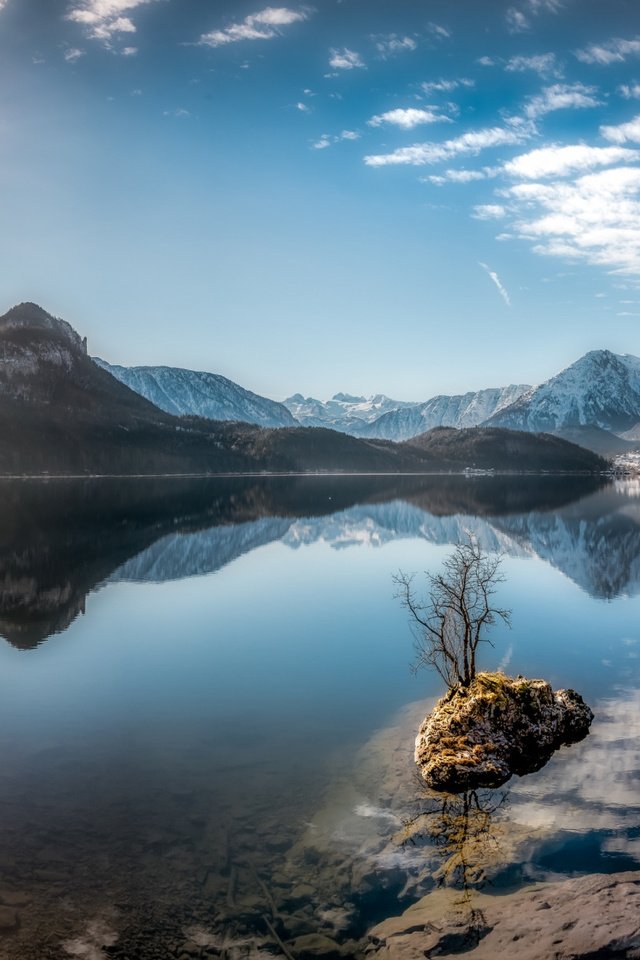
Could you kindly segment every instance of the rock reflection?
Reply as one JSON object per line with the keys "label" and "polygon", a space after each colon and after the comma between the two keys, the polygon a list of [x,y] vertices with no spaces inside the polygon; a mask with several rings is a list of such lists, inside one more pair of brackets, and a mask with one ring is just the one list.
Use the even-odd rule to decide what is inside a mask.
{"label": "rock reflection", "polygon": [[472,888],[480,886],[486,882],[488,865],[497,863],[501,856],[500,838],[505,830],[493,815],[506,804],[508,793],[486,790],[469,790],[459,794],[426,795],[424,802],[426,809],[411,818],[405,823],[400,839],[400,843],[415,845],[427,840],[437,852],[440,862],[432,874],[435,882],[456,886],[468,896]]}

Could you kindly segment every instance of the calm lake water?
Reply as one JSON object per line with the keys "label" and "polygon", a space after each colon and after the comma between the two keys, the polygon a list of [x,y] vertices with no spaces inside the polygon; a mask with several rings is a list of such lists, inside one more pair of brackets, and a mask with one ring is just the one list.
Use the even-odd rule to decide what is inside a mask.
{"label": "calm lake water", "polygon": [[[324,935],[357,958],[368,928],[444,882],[457,895],[461,888],[516,889],[540,879],[640,868],[640,485],[559,478],[310,478],[220,480],[3,482],[0,515],[0,905],[0,957],[15,960],[67,958],[262,957],[282,955],[282,940],[296,959],[314,955],[310,936]],[[446,801],[427,795],[416,780],[412,751],[416,727],[442,689],[436,676],[411,674],[412,642],[405,614],[394,596],[393,572],[434,570],[467,531],[504,557],[500,604],[512,608],[513,629],[496,628],[481,665],[577,688],[597,714],[590,735],[583,743],[562,749],[543,770],[481,795]]]}

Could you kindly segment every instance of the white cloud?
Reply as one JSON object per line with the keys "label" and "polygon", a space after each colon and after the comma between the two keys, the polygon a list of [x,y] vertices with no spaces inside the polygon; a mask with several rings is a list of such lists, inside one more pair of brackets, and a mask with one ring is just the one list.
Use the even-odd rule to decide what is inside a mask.
{"label": "white cloud", "polygon": [[506,214],[506,209],[503,205],[495,204],[474,205],[473,212],[474,219],[487,220],[503,219]]}
{"label": "white cloud", "polygon": [[80,58],[85,55],[85,51],[81,49],[77,48],[70,48],[65,51],[64,56],[65,61],[70,62],[74,62]]}
{"label": "white cloud", "polygon": [[535,72],[542,76],[554,75],[558,77],[561,73],[554,53],[548,53],[529,56],[514,56],[507,62],[505,68],[507,72],[524,72],[530,70]]}
{"label": "white cloud", "polygon": [[541,94],[529,98],[525,108],[525,113],[531,120],[560,109],[574,109],[591,108],[601,106],[601,101],[595,98],[596,88],[579,83],[572,84],[557,84],[544,88]]}
{"label": "white cloud", "polygon": [[400,127],[408,130],[420,125],[441,122],[452,122],[450,118],[444,115],[438,114],[431,110],[420,109],[416,108],[408,108],[404,109],[398,108],[372,117],[368,122],[368,126],[378,127],[384,124],[389,124]]}
{"label": "white cloud", "polygon": [[121,56],[135,56],[138,52],[138,48],[134,46],[125,46],[121,51]]}
{"label": "white cloud", "polygon": [[562,146],[550,145],[513,158],[504,165],[504,172],[514,177],[528,179],[554,176],[561,177],[574,173],[584,172],[600,166],[611,166],[618,163],[630,163],[640,159],[640,152],[619,147],[595,147],[582,144]]}
{"label": "white cloud", "polygon": [[519,144],[527,136],[522,130],[496,127],[467,132],[457,138],[441,142],[428,142],[400,148],[388,154],[365,156],[365,163],[370,166],[380,166],[404,164],[417,165],[433,164],[464,154],[477,154],[485,149],[498,146]]}
{"label": "white cloud", "polygon": [[441,40],[450,39],[452,35],[451,31],[447,28],[439,24],[432,22],[427,24],[427,28],[432,35],[437,39]]}
{"label": "white cloud", "polygon": [[454,79],[440,79],[436,81],[428,82],[422,82],[421,87],[422,91],[428,96],[434,93],[438,93],[443,92],[447,93],[455,90],[461,87],[469,88],[475,86],[475,81],[471,79],[462,77]]}
{"label": "white cloud", "polygon": [[478,58],[476,62],[480,65],[486,67],[492,67],[496,65],[496,60],[489,56],[483,56]]}
{"label": "white cloud", "polygon": [[530,22],[523,12],[515,7],[510,7],[506,13],[506,21],[509,32],[514,33],[524,32],[530,28]]}
{"label": "white cloud", "polygon": [[67,20],[83,25],[87,30],[88,36],[93,39],[98,39],[109,45],[113,38],[119,34],[136,33],[136,26],[128,15],[141,6],[156,2],[159,0],[76,0],[66,17]]}
{"label": "white cloud", "polygon": [[619,125],[605,125],[600,127],[600,132],[603,137],[613,143],[622,144],[630,141],[640,143],[640,115],[634,118],[630,121]]}
{"label": "white cloud", "polygon": [[634,82],[630,84],[623,84],[618,87],[618,91],[623,98],[628,100],[631,99],[640,99],[640,83]]}
{"label": "white cloud", "polygon": [[199,40],[200,44],[215,48],[224,45],[245,40],[263,40],[275,38],[281,35],[281,28],[299,22],[307,20],[312,12],[306,7],[295,10],[284,7],[267,7],[257,13],[249,15],[243,20],[237,23],[233,23],[223,29],[218,29],[202,35]]}
{"label": "white cloud", "polygon": [[528,5],[532,13],[536,14],[544,12],[559,13],[564,5],[563,0],[527,0]]}
{"label": "white cloud", "polygon": [[323,134],[319,139],[311,144],[312,148],[318,150],[322,150],[342,141],[354,141],[360,139],[361,134],[357,131],[345,129],[338,135]]}
{"label": "white cloud", "polygon": [[330,57],[329,64],[332,68],[337,69],[349,70],[356,68],[364,68],[365,64],[358,53],[345,47],[340,50],[335,48],[330,49]]}
{"label": "white cloud", "polygon": [[310,112],[310,110],[309,106],[302,102],[298,102],[295,107],[300,111],[305,113]]}
{"label": "white cloud", "polygon": [[556,14],[560,12],[564,5],[563,0],[525,0],[526,14],[522,7],[509,7],[506,13],[507,28],[512,33],[516,33],[523,32],[530,29],[531,25],[530,17],[534,17],[546,12]]}
{"label": "white cloud", "polygon": [[495,271],[492,271],[486,263],[479,262],[479,265],[488,275],[497,288],[507,306],[511,307],[511,301],[508,293]]}
{"label": "white cloud", "polygon": [[614,273],[640,274],[640,167],[617,167],[585,175],[572,182],[561,181],[547,184],[522,182],[505,192],[514,208],[516,220],[513,226],[518,236],[534,243],[533,250],[539,254],[604,266]]}
{"label": "white cloud", "polygon": [[496,175],[499,168],[485,167],[479,170],[459,169],[447,169],[440,175],[430,175],[422,180],[429,182],[439,185],[449,182],[454,183],[467,183],[475,181],[483,180]]}
{"label": "white cloud", "polygon": [[640,38],[628,39],[615,38],[601,45],[593,44],[584,49],[576,51],[575,55],[581,61],[588,64],[608,65],[618,62],[622,62],[629,56],[640,56]]}
{"label": "white cloud", "polygon": [[376,47],[381,56],[386,59],[387,57],[395,55],[402,52],[413,51],[417,49],[417,42],[412,38],[407,36],[401,37],[396,34],[389,34],[391,35],[380,37],[376,40]]}

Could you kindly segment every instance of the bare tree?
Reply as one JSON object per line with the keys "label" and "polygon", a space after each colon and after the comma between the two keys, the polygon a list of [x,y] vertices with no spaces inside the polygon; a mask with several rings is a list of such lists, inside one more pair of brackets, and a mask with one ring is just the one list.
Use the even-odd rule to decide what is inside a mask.
{"label": "bare tree", "polygon": [[465,541],[456,546],[453,553],[444,561],[444,570],[436,574],[427,573],[428,592],[425,602],[416,597],[413,584],[416,575],[400,572],[393,578],[398,587],[397,595],[409,613],[415,641],[416,656],[414,670],[422,666],[434,667],[450,688],[469,685],[475,677],[477,648],[481,642],[491,642],[486,635],[489,628],[500,620],[510,626],[510,611],[494,606],[493,601],[497,585],[505,581],[500,569],[501,556],[484,554],[476,540],[469,536]]}

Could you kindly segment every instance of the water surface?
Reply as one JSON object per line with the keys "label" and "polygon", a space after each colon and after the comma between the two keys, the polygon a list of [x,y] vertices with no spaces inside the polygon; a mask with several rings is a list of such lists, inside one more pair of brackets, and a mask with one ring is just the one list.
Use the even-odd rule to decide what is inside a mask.
{"label": "water surface", "polygon": [[[306,935],[322,933],[358,957],[367,928],[442,882],[457,890],[485,883],[498,892],[552,877],[640,868],[640,693],[640,487],[563,478],[308,478],[190,481],[4,482],[0,521],[0,769],[0,900],[15,912],[20,926],[0,932],[0,956],[8,958],[131,957],[279,955],[278,937],[302,957]],[[444,803],[420,790],[410,758],[415,727],[441,689],[437,676],[411,674],[412,644],[404,612],[393,596],[393,572],[433,570],[468,531],[505,558],[501,603],[512,608],[513,630],[497,629],[483,664],[577,688],[597,713],[590,737],[559,752],[544,770],[477,797]],[[490,843],[469,842],[475,856],[451,844],[460,815]]]}

